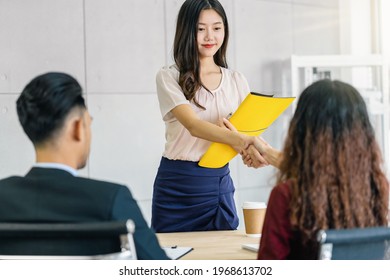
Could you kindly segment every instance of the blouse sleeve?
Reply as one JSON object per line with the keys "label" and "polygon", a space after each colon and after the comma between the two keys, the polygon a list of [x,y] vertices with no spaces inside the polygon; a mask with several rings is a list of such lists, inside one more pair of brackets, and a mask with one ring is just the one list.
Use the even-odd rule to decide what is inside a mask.
{"label": "blouse sleeve", "polygon": [[240,96],[240,101],[241,103],[250,92],[250,88],[247,80],[243,74],[239,72],[235,71],[237,72],[234,72],[233,76],[236,82],[238,92]]}
{"label": "blouse sleeve", "polygon": [[286,259],[290,253],[290,241],[292,237],[292,232],[289,217],[289,207],[290,197],[291,197],[288,184],[283,184],[275,187],[271,192],[267,207],[262,233],[258,255],[258,259],[275,260],[282,259]]}
{"label": "blouse sleeve", "polygon": [[178,83],[178,71],[169,67],[164,67],[157,73],[156,78],[157,93],[159,102],[160,110],[164,121],[167,121],[173,117],[170,111],[179,105],[184,104],[189,104],[189,102],[184,95],[181,88]]}

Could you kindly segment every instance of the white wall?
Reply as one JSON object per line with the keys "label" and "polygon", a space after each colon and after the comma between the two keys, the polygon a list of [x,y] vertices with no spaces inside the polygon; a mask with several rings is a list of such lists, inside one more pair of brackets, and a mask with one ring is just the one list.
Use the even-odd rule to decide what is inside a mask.
{"label": "white wall", "polygon": [[[164,125],[161,119],[155,89],[155,74],[160,67],[172,62],[172,43],[177,12],[183,1],[168,0],[0,0],[0,177],[25,174],[34,160],[33,148],[21,129],[16,116],[15,101],[22,88],[36,75],[49,71],[65,71],[75,76],[84,87],[90,111],[94,118],[92,151],[87,168],[81,171],[82,175],[122,183],[129,186],[140,205],[146,219],[150,219],[152,186],[164,144]],[[292,54],[339,54],[339,25],[338,0],[325,1],[319,0],[222,0],[228,15],[231,29],[230,45],[228,53],[230,67],[244,72],[253,91],[282,93],[282,62]],[[258,170],[248,169],[237,158],[232,161],[231,169],[236,185],[237,207],[245,200],[267,200],[273,181],[274,168],[269,167]],[[263,136],[273,145],[280,148],[283,141],[284,129],[281,121],[276,121]]]}

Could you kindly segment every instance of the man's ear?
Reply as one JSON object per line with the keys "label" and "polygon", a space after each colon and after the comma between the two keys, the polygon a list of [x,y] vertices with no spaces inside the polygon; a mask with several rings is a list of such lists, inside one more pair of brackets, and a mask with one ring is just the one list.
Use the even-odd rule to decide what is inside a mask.
{"label": "man's ear", "polygon": [[76,118],[75,117],[72,121],[72,136],[75,141],[81,141],[83,137],[83,130],[84,128],[83,119],[80,117]]}

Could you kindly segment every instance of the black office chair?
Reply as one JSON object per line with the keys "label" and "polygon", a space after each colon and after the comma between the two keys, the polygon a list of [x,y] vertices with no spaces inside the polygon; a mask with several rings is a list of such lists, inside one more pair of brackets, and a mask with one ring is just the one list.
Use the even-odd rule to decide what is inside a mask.
{"label": "black office chair", "polygon": [[135,225],[131,219],[126,221],[108,221],[84,223],[0,223],[0,259],[137,259],[133,236]]}
{"label": "black office chair", "polygon": [[318,232],[317,239],[319,243],[319,259],[326,260],[375,260],[390,259],[390,227],[372,227],[370,228],[342,229],[338,230],[333,229],[331,230],[321,230]]}

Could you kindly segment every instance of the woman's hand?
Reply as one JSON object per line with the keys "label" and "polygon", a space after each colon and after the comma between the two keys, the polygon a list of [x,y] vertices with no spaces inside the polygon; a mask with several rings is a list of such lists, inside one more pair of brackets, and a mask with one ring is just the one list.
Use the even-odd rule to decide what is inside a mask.
{"label": "woman's hand", "polygon": [[[270,145],[262,138],[257,136],[254,146],[256,149],[267,162],[275,167],[279,168],[282,159],[282,155],[281,152],[275,149]],[[256,153],[252,154],[255,155],[255,154]]]}
{"label": "woman's hand", "polygon": [[268,166],[269,164],[266,160],[256,148],[254,145],[250,145],[242,154],[241,152],[243,163],[249,167],[258,168]]}
{"label": "woman's hand", "polygon": [[[258,139],[253,136],[248,136],[243,134],[239,134],[241,135],[243,140],[242,143],[244,144],[234,147],[233,147],[237,152],[241,154],[244,164],[250,167],[258,168],[263,167],[269,165],[268,163],[254,145]],[[237,130],[231,122],[228,119],[224,118],[219,121],[219,126],[224,127],[232,131],[237,132]]]}
{"label": "woman's hand", "polygon": [[237,132],[237,130],[231,122],[226,118],[223,118],[218,121],[218,125],[221,127],[226,128],[232,131]]}
{"label": "woman's hand", "polygon": [[262,154],[266,154],[270,149],[274,149],[261,137],[257,137],[254,145],[257,150]]}
{"label": "woman's hand", "polygon": [[255,137],[239,133],[232,123],[227,119],[223,118],[219,120],[218,125],[231,131],[235,132],[239,135],[240,139],[239,143],[235,144],[237,145],[232,145],[232,148],[236,150],[238,153],[243,154],[246,149],[251,145],[254,144],[255,138]]}

